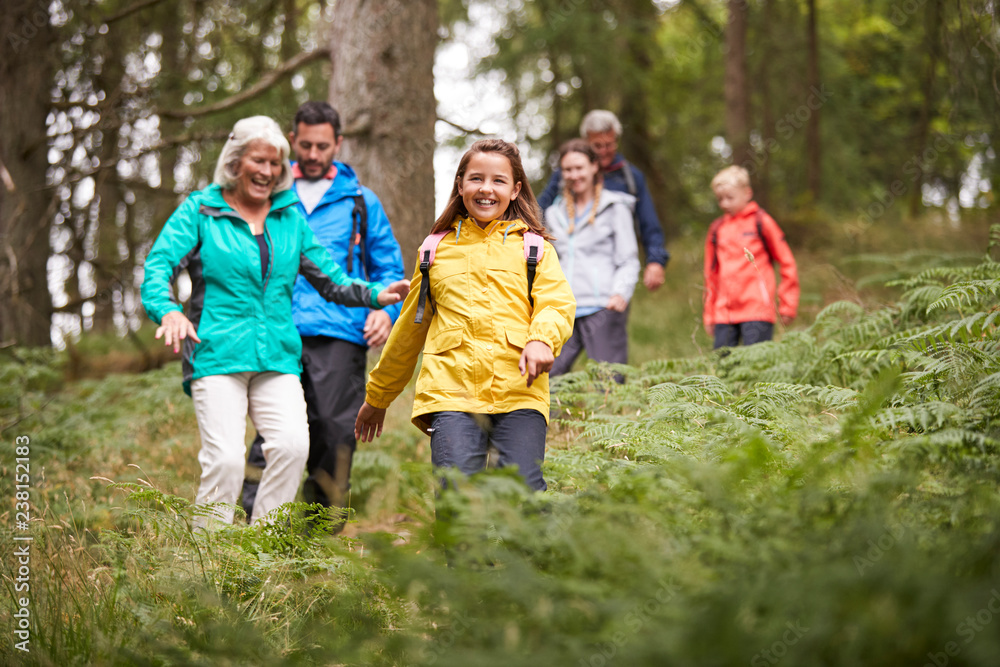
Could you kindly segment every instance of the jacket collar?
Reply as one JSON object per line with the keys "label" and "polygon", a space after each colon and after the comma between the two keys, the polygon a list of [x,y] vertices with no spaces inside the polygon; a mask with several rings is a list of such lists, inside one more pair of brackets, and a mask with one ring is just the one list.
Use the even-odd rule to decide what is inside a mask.
{"label": "jacket collar", "polygon": [[[597,215],[599,215],[606,209],[614,203],[624,199],[623,195],[627,197],[632,197],[624,193],[620,193],[603,188],[598,201]],[[555,210],[555,215],[564,231],[569,228],[569,222],[566,204],[565,196],[561,194],[553,203]],[[585,209],[589,212],[589,204]],[[582,228],[577,227],[576,231]]]}
{"label": "jacket collar", "polygon": [[760,208],[756,201],[751,200],[745,207],[735,214],[724,214],[724,220],[732,220],[741,219],[754,216]]}
{"label": "jacket collar", "polygon": [[619,170],[624,166],[625,162],[624,156],[620,153],[616,153],[614,160],[605,171],[607,172],[611,172]]}
{"label": "jacket collar", "polygon": [[[235,213],[235,210],[225,200],[222,195],[222,188],[216,184],[213,184],[203,191],[204,195],[201,203],[203,207],[214,209],[219,213]],[[269,211],[271,213],[292,206],[298,202],[298,195],[291,189],[273,193],[270,200],[271,204]]]}
{"label": "jacket collar", "polygon": [[460,217],[455,218],[452,227],[456,232],[456,243],[460,243],[464,237],[466,240],[498,235],[502,236],[504,243],[509,234],[519,231],[524,232],[530,229],[527,224],[520,219],[508,220],[497,219],[488,224],[485,228],[481,228],[471,216]]}
{"label": "jacket collar", "polygon": [[[329,187],[320,200],[319,204],[346,197],[353,197],[362,194],[361,185],[353,169],[348,165],[339,161],[335,161],[331,167],[336,169],[336,174],[333,180],[330,182]],[[297,168],[297,162],[292,165]]]}

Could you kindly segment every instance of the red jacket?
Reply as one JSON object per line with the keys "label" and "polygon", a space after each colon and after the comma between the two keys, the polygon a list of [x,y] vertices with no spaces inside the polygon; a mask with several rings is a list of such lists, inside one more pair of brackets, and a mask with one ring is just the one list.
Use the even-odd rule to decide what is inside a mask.
{"label": "red jacket", "polygon": [[[791,318],[796,317],[799,298],[799,283],[795,261],[779,225],[752,200],[745,208],[735,215],[727,214],[711,223],[706,241],[704,268],[705,288],[704,323],[709,330],[717,324],[733,324],[754,321],[776,322],[774,263],[779,266],[781,279],[778,295],[778,313]],[[748,259],[746,251],[752,253],[754,261]]]}

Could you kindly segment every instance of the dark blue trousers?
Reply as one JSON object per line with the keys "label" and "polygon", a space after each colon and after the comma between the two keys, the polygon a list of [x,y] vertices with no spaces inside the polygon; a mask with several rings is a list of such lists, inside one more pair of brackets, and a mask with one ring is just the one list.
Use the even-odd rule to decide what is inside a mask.
{"label": "dark blue trousers", "polygon": [[541,467],[544,457],[547,424],[544,415],[532,409],[521,409],[508,413],[488,415],[449,411],[440,412],[430,415],[431,431],[431,452],[433,465],[442,468],[455,468],[467,475],[485,470],[489,445],[494,446],[499,454],[499,467],[517,465],[520,473],[527,485],[534,490],[546,490],[547,486],[542,476]]}
{"label": "dark blue trousers", "polygon": [[762,321],[749,321],[732,324],[716,324],[714,328],[714,350],[723,347],[733,347],[739,344],[740,338],[745,346],[771,340],[773,335],[774,323]]}

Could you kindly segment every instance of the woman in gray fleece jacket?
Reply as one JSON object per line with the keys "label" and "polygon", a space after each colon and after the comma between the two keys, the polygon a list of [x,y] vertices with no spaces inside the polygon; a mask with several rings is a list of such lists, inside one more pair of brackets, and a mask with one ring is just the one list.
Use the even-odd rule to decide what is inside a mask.
{"label": "woman in gray fleece jacket", "polygon": [[568,372],[579,353],[585,349],[590,360],[617,363],[627,363],[627,308],[634,291],[640,268],[633,218],[635,198],[628,194],[604,190],[597,154],[585,140],[573,139],[560,148],[560,165],[564,181],[563,191],[545,212],[545,225],[556,239],[552,241],[577,302],[573,335],[563,347],[550,372],[554,376]]}

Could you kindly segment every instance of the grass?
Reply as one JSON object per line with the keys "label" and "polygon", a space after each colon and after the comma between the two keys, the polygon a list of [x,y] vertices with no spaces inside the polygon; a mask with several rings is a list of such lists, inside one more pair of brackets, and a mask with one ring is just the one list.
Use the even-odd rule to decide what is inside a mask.
{"label": "grass", "polygon": [[[4,664],[660,665],[816,665],[909,664],[993,665],[1000,646],[990,600],[1000,585],[996,556],[1000,542],[1000,472],[995,327],[950,328],[929,346],[920,337],[927,309],[880,283],[933,265],[960,266],[969,253],[981,258],[988,232],[977,224],[957,232],[931,220],[907,230],[826,233],[839,242],[797,252],[804,293],[801,317],[773,343],[715,356],[700,325],[701,238],[677,239],[665,286],[652,295],[639,288],[631,312],[631,359],[623,386],[607,382],[611,370],[585,364],[560,380],[545,469],[551,491],[532,495],[507,470],[483,473],[436,498],[427,440],[409,422],[410,392],[390,407],[384,437],[358,449],[352,479],[352,521],[338,538],[308,533],[297,505],[275,522],[204,535],[190,530],[197,479],[198,430],[175,363],[141,374],[116,374],[64,384],[66,356],[15,349],[0,366],[0,421],[5,439],[30,437],[32,513],[30,583],[31,653],[17,651],[11,631],[0,648]],[[1,526],[0,573],[10,598],[17,600],[16,526],[12,502]],[[14,456],[0,463],[0,491],[13,499]],[[961,317],[996,307],[995,296],[963,304]],[[2,606],[0,627],[15,628],[14,605]],[[843,298],[856,305],[822,310],[826,304]],[[920,254],[905,239],[916,239],[932,250]]]}

